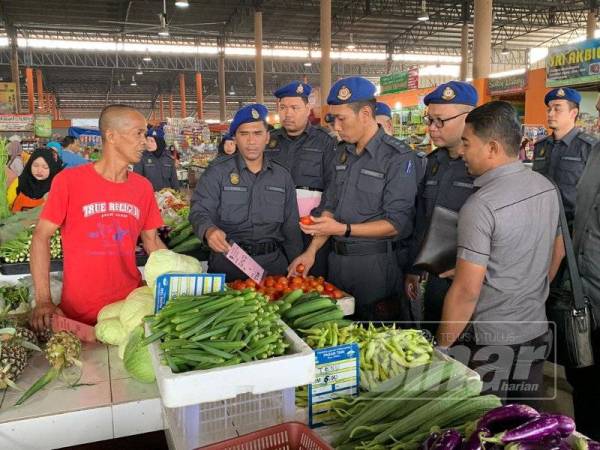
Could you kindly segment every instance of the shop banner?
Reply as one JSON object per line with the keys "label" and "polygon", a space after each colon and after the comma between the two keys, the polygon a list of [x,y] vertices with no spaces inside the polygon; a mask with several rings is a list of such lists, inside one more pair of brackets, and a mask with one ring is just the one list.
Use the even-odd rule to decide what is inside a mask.
{"label": "shop banner", "polygon": [[20,115],[12,114],[0,114],[0,131],[33,131],[34,127],[34,114],[24,114]]}
{"label": "shop banner", "polygon": [[16,89],[16,84],[9,82],[7,83],[0,83],[0,114],[14,114],[17,112]]}
{"label": "shop banner", "polygon": [[359,360],[360,350],[357,343],[343,345],[315,350],[316,374],[314,383],[309,385],[308,399],[309,403],[309,425],[313,428],[325,425],[330,417],[330,404],[332,400],[341,395],[352,396],[357,396],[360,379],[360,364]]}
{"label": "shop banner", "polygon": [[394,73],[380,77],[381,94],[386,94],[395,93],[418,88],[418,68],[414,67],[406,71]]}
{"label": "shop banner", "polygon": [[36,114],[35,119],[34,126],[35,136],[39,137],[48,138],[52,136],[52,116],[49,114]]}
{"label": "shop banner", "polygon": [[582,42],[570,44],[558,47],[550,48],[546,59],[547,87],[555,87],[600,82],[600,39],[591,39]]}
{"label": "shop banner", "polygon": [[488,95],[493,96],[503,94],[510,94],[523,92],[527,86],[527,72],[522,74],[498,78],[488,78]]}

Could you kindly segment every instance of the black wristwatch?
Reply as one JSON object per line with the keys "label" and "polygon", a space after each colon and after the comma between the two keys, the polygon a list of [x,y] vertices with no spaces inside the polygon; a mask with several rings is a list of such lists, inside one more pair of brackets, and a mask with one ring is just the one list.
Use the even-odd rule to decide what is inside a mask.
{"label": "black wristwatch", "polygon": [[351,233],[351,226],[350,224],[346,224],[346,230],[344,236],[345,237],[347,238],[350,237]]}

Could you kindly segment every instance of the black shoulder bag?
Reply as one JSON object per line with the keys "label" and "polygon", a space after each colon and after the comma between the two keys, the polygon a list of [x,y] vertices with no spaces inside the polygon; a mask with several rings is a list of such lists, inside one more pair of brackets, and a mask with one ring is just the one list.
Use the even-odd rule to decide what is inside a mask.
{"label": "black shoulder bag", "polygon": [[571,283],[571,291],[558,287],[551,288],[546,305],[546,311],[549,322],[555,322],[556,346],[553,351],[557,362],[565,367],[576,368],[588,367],[594,364],[594,358],[592,344],[593,318],[586,298],[584,297],[582,283],[579,272],[560,192],[556,187],[559,200],[560,214],[560,225],[564,242],[567,265]]}

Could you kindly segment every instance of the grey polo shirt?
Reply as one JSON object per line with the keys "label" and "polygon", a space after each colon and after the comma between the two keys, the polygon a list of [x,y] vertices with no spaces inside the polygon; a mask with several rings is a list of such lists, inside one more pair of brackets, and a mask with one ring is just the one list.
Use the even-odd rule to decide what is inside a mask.
{"label": "grey polo shirt", "polygon": [[524,343],[539,336],[547,331],[545,304],[549,290],[548,272],[559,222],[558,195],[553,185],[543,176],[528,169],[518,161],[488,171],[473,182],[480,189],[471,195],[459,213],[458,234],[458,257],[487,269],[482,288],[472,320],[477,344],[483,345]]}

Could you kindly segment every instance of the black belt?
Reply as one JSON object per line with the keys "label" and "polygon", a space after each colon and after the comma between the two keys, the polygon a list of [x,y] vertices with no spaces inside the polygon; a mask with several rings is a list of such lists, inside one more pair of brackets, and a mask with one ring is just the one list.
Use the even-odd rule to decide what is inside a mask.
{"label": "black belt", "polygon": [[259,243],[251,244],[253,243],[238,243],[239,246],[247,253],[251,256],[258,256],[267,254],[275,252],[279,249],[279,243],[272,241],[271,242]]}
{"label": "black belt", "polygon": [[397,242],[388,241],[370,242],[356,242],[335,240],[333,243],[333,250],[337,255],[348,256],[369,255],[373,254],[386,253],[389,251],[394,251],[399,247]]}
{"label": "black belt", "polygon": [[308,186],[296,186],[296,189],[308,190],[309,191],[323,192],[323,189],[307,187]]}

